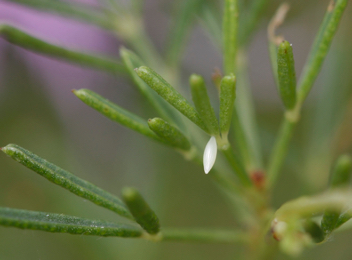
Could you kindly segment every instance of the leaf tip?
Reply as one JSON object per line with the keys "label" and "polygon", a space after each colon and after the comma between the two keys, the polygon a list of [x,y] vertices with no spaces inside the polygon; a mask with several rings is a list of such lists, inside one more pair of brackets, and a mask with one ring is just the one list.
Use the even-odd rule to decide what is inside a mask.
{"label": "leaf tip", "polygon": [[190,85],[193,86],[197,86],[203,82],[203,80],[202,76],[201,76],[197,74],[192,74],[190,77]]}

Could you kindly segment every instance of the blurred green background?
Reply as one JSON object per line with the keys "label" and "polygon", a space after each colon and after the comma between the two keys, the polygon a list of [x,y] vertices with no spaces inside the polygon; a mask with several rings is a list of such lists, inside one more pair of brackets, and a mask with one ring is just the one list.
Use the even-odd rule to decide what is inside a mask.
{"label": "blurred green background", "polygon": [[[70,89],[89,88],[146,119],[156,115],[131,83],[122,78],[71,65],[24,51],[0,39],[0,147],[10,143],[15,143],[118,196],[123,186],[135,186],[141,191],[160,217],[162,226],[175,227],[211,227],[232,228],[236,226],[229,204],[201,168],[183,160],[180,155],[110,121],[82,103],[71,93]],[[322,71],[304,108],[302,119],[294,136],[281,178],[273,197],[273,204],[277,207],[289,199],[323,190],[326,185],[331,164],[338,154],[352,151],[352,5],[347,8]],[[126,260],[169,259],[235,259],[240,248],[232,245],[174,243],[170,242],[158,243],[128,239],[90,237],[86,236],[49,233],[0,227],[0,259],[117,259]],[[52,184],[0,153],[0,206],[74,215],[88,218],[124,222],[121,218]],[[0,19],[14,24],[45,39],[71,47],[99,52],[117,57],[118,49],[123,43],[91,26],[41,13],[7,3],[0,3]],[[262,144],[266,157],[270,151],[282,117],[283,109],[275,89],[267,51],[266,26],[281,1],[272,0],[249,47],[250,78],[255,99]],[[301,71],[329,1],[314,0],[291,0],[291,9],[285,23],[279,30],[293,45],[298,76]],[[214,67],[221,67],[221,53],[197,22],[190,35],[182,62],[183,87],[187,93],[187,78],[193,72],[202,74],[209,81]],[[159,0],[146,0],[144,7],[146,28],[159,50],[163,49],[172,17],[173,1]],[[335,234],[332,241],[304,252],[298,259],[352,259],[352,249],[350,245],[352,230]],[[216,92],[215,88],[209,91],[215,104]],[[281,254],[277,259],[290,259]]]}

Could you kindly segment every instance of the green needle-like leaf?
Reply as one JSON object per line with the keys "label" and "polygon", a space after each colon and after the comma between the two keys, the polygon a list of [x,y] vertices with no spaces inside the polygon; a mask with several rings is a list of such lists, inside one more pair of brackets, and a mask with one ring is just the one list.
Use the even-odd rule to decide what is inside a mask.
{"label": "green needle-like leaf", "polygon": [[278,78],[280,95],[286,109],[289,110],[293,109],[296,103],[296,77],[294,61],[293,53],[291,44],[286,40],[279,45],[278,49],[277,62]]}
{"label": "green needle-like leaf", "polygon": [[348,0],[334,0],[330,2],[330,3],[325,16],[322,24],[316,37],[309,56],[307,63],[304,67],[299,85],[298,96],[298,101],[302,103],[306,98],[310,91],[321,69],[323,63],[330,47],[331,43],[338,28],[338,26],[348,2]]}
{"label": "green needle-like leaf", "polygon": [[14,227],[23,229],[38,230],[49,232],[74,234],[83,235],[107,236],[124,237],[140,237],[142,234],[142,230],[136,227],[130,225],[113,223],[100,220],[92,220],[68,215],[24,210],[0,207],[0,225],[8,227]]}
{"label": "green needle-like leaf", "polygon": [[119,198],[88,182],[68,172],[23,148],[14,144],[10,144],[1,149],[3,152],[21,164],[39,174],[55,184],[56,184],[85,199],[89,200],[94,203],[115,212],[120,215],[127,218],[132,219],[131,215]]}
{"label": "green needle-like leaf", "polygon": [[236,77],[232,74],[224,77],[221,82],[220,87],[220,112],[219,116],[220,120],[220,127],[221,133],[223,138],[226,138],[230,128],[232,116],[234,108],[234,104],[236,96]]}
{"label": "green needle-like leaf", "polygon": [[225,6],[223,18],[223,50],[224,68],[225,74],[235,73],[236,56],[237,48],[238,24],[238,0],[225,0]]}
{"label": "green needle-like leaf", "polygon": [[0,36],[8,41],[13,44],[28,50],[41,54],[60,59],[70,62],[78,64],[83,66],[90,67],[96,69],[108,71],[114,73],[121,73],[125,74],[126,70],[123,65],[111,59],[95,55],[80,52],[67,49],[44,41],[30,35],[18,29],[6,24],[0,24]]}
{"label": "green needle-like leaf", "polygon": [[144,65],[143,61],[135,54],[131,51],[123,47],[120,50],[120,54],[125,66],[139,90],[147,99],[150,103],[157,111],[162,117],[167,119],[173,122],[182,128],[184,128],[184,124],[181,117],[171,106],[154,91],[136,74],[135,69],[136,68]]}
{"label": "green needle-like leaf", "polygon": [[181,131],[164,120],[160,118],[154,118],[148,120],[148,124],[151,130],[166,144],[179,149],[186,151],[190,150],[191,146],[191,145],[188,139],[183,135]]}
{"label": "green needle-like leaf", "polygon": [[288,3],[285,2],[280,5],[275,14],[270,21],[270,22],[267,29],[268,43],[270,58],[271,63],[272,71],[274,75],[274,79],[279,92],[280,92],[279,88],[278,71],[278,63],[277,65],[278,57],[278,48],[277,48],[284,40],[283,36],[277,35],[276,36],[276,31],[279,26],[284,22],[286,15],[289,10],[290,7]]}
{"label": "green needle-like leaf", "polygon": [[102,12],[87,5],[83,4],[73,3],[72,1],[68,2],[57,0],[54,1],[50,0],[5,0],[8,2],[20,4],[31,8],[64,16],[70,18],[82,21],[87,23],[94,24],[106,29],[111,29],[112,25],[111,21],[109,21],[108,17]]}
{"label": "green needle-like leaf", "polygon": [[194,74],[190,78],[190,84],[192,96],[193,101],[198,112],[202,120],[205,124],[211,135],[215,136],[219,136],[219,128],[218,121],[215,114],[213,107],[211,105],[209,97],[206,88],[204,80],[201,76]]}
{"label": "green needle-like leaf", "polygon": [[158,74],[149,67],[142,66],[136,69],[138,76],[152,88],[156,92],[165,100],[178,110],[184,115],[206,132],[209,133],[209,132],[196,110],[189,102],[168,83]]}
{"label": "green needle-like leaf", "polygon": [[123,199],[135,219],[137,223],[139,223],[144,230],[151,234],[157,234],[160,230],[160,226],[158,217],[156,215],[138,191],[133,188],[127,187],[123,189],[122,194]]}
{"label": "green needle-like leaf", "polygon": [[156,140],[161,141],[149,128],[145,120],[130,112],[109,101],[96,93],[90,90],[86,89],[81,89],[79,90],[73,90],[73,93],[81,100],[86,104],[104,115],[110,119],[119,123],[124,126],[125,126],[146,136]]}
{"label": "green needle-like leaf", "polygon": [[[341,155],[337,161],[332,174],[331,182],[330,187],[335,188],[346,186],[349,184],[351,178],[352,160],[350,156],[346,155]],[[324,232],[324,235],[327,236],[335,229],[351,218],[351,214],[341,214],[341,212],[335,211],[326,211],[323,216],[321,222],[321,226]]]}

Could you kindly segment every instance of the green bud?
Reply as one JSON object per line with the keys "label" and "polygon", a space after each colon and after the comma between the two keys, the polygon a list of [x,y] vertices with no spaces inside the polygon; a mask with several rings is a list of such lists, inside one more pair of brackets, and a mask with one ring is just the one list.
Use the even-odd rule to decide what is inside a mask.
{"label": "green bud", "polygon": [[191,145],[188,139],[184,136],[182,132],[164,120],[160,118],[154,118],[148,120],[148,124],[150,129],[166,144],[182,150],[188,151],[191,147]]}
{"label": "green bud", "polygon": [[139,223],[144,230],[151,234],[157,234],[160,230],[160,226],[158,217],[156,215],[138,191],[134,188],[127,187],[122,190],[122,196],[124,201],[137,223]]}

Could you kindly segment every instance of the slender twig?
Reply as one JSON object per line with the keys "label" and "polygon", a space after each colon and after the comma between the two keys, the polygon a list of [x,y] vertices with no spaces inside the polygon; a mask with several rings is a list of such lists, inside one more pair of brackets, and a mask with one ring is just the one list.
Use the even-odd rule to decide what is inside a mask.
{"label": "slender twig", "polygon": [[249,242],[249,237],[247,233],[239,231],[218,230],[204,229],[187,229],[183,230],[181,229],[177,229],[165,228],[162,232],[161,241],[169,241],[190,242],[194,242],[225,243],[245,243]]}
{"label": "slender twig", "polygon": [[344,10],[345,10],[348,0],[335,0],[330,2],[322,24],[316,37],[309,57],[298,85],[298,94],[297,98],[298,100],[295,108],[290,112],[286,112],[282,129],[277,138],[271,157],[268,168],[268,185],[271,186],[276,182],[282,165],[287,153],[288,144],[293,133],[294,128],[293,126],[299,121],[300,115],[301,107],[307,96],[312,88],[317,76],[320,71],[334,36],[336,32]]}

